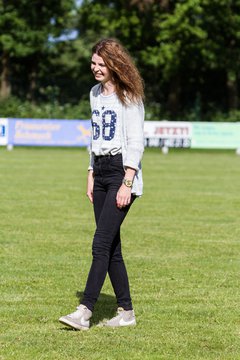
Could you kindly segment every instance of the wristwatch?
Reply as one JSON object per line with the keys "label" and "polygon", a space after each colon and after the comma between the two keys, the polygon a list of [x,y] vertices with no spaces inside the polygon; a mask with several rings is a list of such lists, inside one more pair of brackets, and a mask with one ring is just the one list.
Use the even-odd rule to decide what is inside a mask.
{"label": "wristwatch", "polygon": [[124,178],[123,180],[123,184],[128,187],[131,188],[132,188],[133,184],[133,180],[128,179]]}

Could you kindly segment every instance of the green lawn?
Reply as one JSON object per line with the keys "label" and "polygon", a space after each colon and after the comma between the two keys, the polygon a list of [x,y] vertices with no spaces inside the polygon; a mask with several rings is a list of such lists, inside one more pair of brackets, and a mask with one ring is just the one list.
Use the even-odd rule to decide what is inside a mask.
{"label": "green lawn", "polygon": [[135,202],[123,226],[122,233],[124,254],[129,274],[133,301],[138,323],[137,327],[116,329],[100,328],[96,326],[99,321],[114,314],[116,305],[109,279],[107,279],[96,307],[91,328],[87,333],[68,330],[58,322],[59,316],[72,312],[78,304],[83,291],[91,261],[91,246],[94,224],[92,208],[85,195],[86,175],[88,156],[86,149],[18,148],[8,152],[5,148],[0,148],[1,213],[0,217],[1,273],[0,317],[1,321],[1,359],[22,360],[55,360],[78,359],[83,360],[184,359],[240,359],[240,304],[239,289],[240,267],[240,158],[233,152],[173,150],[166,156],[162,155],[159,149],[146,150],[144,157],[145,192],[143,197]]}

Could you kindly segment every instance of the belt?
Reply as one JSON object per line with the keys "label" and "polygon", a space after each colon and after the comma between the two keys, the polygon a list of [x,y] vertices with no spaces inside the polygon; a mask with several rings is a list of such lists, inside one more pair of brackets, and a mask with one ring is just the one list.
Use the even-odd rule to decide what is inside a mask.
{"label": "belt", "polygon": [[104,158],[109,158],[114,156],[116,156],[111,154],[107,154],[105,155],[97,155],[99,156],[94,155],[94,160],[96,160]]}
{"label": "belt", "polygon": [[120,154],[116,154],[114,155],[110,154],[102,155],[94,155],[94,160],[104,159],[108,159],[114,157],[118,155],[121,155],[121,152]]}

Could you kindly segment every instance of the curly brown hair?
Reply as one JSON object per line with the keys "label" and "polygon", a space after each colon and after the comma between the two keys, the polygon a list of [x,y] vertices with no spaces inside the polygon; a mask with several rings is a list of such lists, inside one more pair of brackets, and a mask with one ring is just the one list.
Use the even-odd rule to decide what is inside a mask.
{"label": "curly brown hair", "polygon": [[130,101],[130,103],[138,103],[144,100],[144,85],[143,80],[140,75],[138,70],[135,65],[129,53],[118,40],[111,38],[101,40],[94,45],[92,49],[92,54],[96,54],[103,58],[104,62],[110,71],[116,88],[116,93],[123,105],[128,105]]}

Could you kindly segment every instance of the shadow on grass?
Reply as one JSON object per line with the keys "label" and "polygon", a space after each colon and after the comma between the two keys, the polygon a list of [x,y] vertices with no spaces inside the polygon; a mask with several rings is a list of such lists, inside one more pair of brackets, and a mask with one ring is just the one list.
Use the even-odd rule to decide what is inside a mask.
{"label": "shadow on grass", "polygon": [[[98,324],[100,322],[105,319],[109,319],[116,315],[116,311],[117,307],[116,300],[115,296],[109,295],[102,293],[101,293],[95,306],[94,309],[93,315],[91,319],[91,324],[94,325]],[[83,297],[83,292],[77,291],[76,296],[79,300],[80,304]]]}

